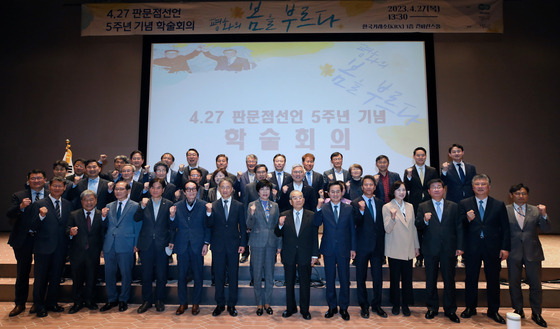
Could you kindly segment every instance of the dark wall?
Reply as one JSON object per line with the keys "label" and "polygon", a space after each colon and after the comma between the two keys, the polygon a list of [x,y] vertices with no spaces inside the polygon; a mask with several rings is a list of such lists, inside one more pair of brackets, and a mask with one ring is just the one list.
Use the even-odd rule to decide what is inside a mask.
{"label": "dark wall", "polygon": [[[119,153],[128,153],[137,146],[139,117],[142,37],[80,37],[80,7],[56,1],[25,1],[26,5],[10,2],[6,13],[18,13],[2,19],[12,33],[2,45],[0,75],[3,86],[0,90],[0,105],[3,128],[0,133],[2,161],[0,167],[6,178],[0,189],[1,209],[8,209],[11,193],[23,188],[27,171],[33,167],[44,168],[51,178],[51,163],[63,156],[66,137],[71,140],[75,157],[95,157],[104,152],[111,158]],[[504,1],[505,34],[438,34],[434,36],[438,110],[440,158],[444,160],[451,142],[465,145],[465,160],[476,165],[479,171],[489,174],[493,180],[492,195],[505,201],[510,184],[522,181],[530,186],[532,203],[545,203],[553,217],[558,213],[555,185],[560,183],[558,169],[559,152],[556,148],[560,135],[556,126],[560,116],[558,112],[558,75],[560,71],[560,28],[554,22],[560,5],[555,1]],[[0,216],[0,230],[10,230],[6,219]],[[554,229],[560,233],[560,224]]]}

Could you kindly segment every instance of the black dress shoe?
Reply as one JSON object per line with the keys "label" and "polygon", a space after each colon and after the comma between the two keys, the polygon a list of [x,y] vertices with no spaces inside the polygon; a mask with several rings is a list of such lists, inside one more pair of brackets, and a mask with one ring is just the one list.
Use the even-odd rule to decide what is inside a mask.
{"label": "black dress shoe", "polygon": [[538,325],[542,327],[547,327],[547,322],[542,318],[541,314],[537,314],[533,313],[531,319]]}
{"label": "black dress shoe", "polygon": [[336,314],[338,313],[338,309],[336,308],[329,308],[327,312],[325,313],[324,317],[327,318],[331,318]]}
{"label": "black dress shoe", "polygon": [[236,306],[229,306],[228,305],[227,310],[230,316],[235,317],[239,314],[238,313],[235,307]]}
{"label": "black dress shoe", "polygon": [[341,318],[345,321],[349,321],[350,320],[350,316],[347,310],[346,309],[342,309],[340,310],[340,314]]}
{"label": "black dress shoe", "polygon": [[303,319],[307,320],[311,320],[311,315],[308,311],[307,313],[302,313],[302,315]]}
{"label": "black dress shoe", "polygon": [[16,305],[11,311],[10,310],[9,317],[13,317],[18,315],[24,311],[26,307],[25,304],[18,304],[20,305]]}
{"label": "black dress shoe", "polygon": [[96,303],[92,302],[87,302],[83,305],[90,310],[96,310],[98,309],[98,305]]}
{"label": "black dress shoe", "polygon": [[69,310],[68,314],[74,314],[78,312],[83,308],[83,304],[81,303],[75,303]]}
{"label": "black dress shoe", "polygon": [[369,317],[369,308],[366,306],[362,306],[360,312],[361,317],[365,319],[368,319]]}
{"label": "black dress shoe", "polygon": [[461,314],[461,318],[469,318],[475,315],[477,315],[477,313],[476,309],[472,308],[466,308]]}
{"label": "black dress shoe", "polygon": [[270,307],[265,307],[265,310],[268,315],[272,315],[273,313],[273,309],[269,306]]}
{"label": "black dress shoe", "polygon": [[445,316],[449,318],[452,322],[459,323],[460,323],[460,319],[459,318],[456,314],[457,313],[444,313]]}
{"label": "black dress shoe", "polygon": [[225,310],[225,306],[221,305],[223,306],[217,305],[219,306],[216,306],[212,313],[212,316],[218,316]]}
{"label": "black dress shoe", "polygon": [[[428,310],[425,315],[425,318],[428,319],[432,319],[439,314],[437,313],[439,312],[436,312],[432,310]],[[403,312],[404,314],[404,311]]]}
{"label": "black dress shoe", "polygon": [[119,305],[119,303],[115,301],[116,302],[108,302],[100,308],[100,312],[104,312],[109,310]]}
{"label": "black dress shoe", "polygon": [[285,318],[291,317],[295,312],[287,310],[286,310],[282,313],[282,317]]}
{"label": "black dress shoe", "polygon": [[256,312],[257,316],[262,316],[263,314],[263,308],[261,307],[262,308],[257,308]]}
{"label": "black dress shoe", "polygon": [[118,306],[119,306],[118,310],[120,311],[118,312],[123,312],[127,310],[128,309],[128,305],[127,302],[122,301],[120,302],[119,302]]}
{"label": "black dress shoe", "polygon": [[[29,314],[33,314],[37,312],[36,305],[34,304],[33,303],[29,311]],[[25,304],[24,307],[25,309]]]}
{"label": "black dress shoe", "polygon": [[408,316],[407,317],[411,315],[411,312],[408,306],[402,306],[402,312],[404,316]]}
{"label": "black dress shoe", "polygon": [[489,312],[488,311],[487,316],[492,319],[496,322],[502,324],[506,324],[506,323],[502,316],[497,312]]}
{"label": "black dress shoe", "polygon": [[157,313],[158,312],[163,312],[165,310],[165,306],[163,302],[161,301],[156,301],[155,305]]}
{"label": "black dress shoe", "polygon": [[386,312],[379,306],[377,307],[372,307],[372,311],[376,312],[378,316],[385,318],[389,317],[388,316]]}
{"label": "black dress shoe", "polygon": [[523,320],[525,317],[525,315],[523,310],[514,310],[515,311],[512,313],[518,314]]}
{"label": "black dress shoe", "polygon": [[393,306],[392,309],[392,314],[395,315],[399,315],[400,313],[400,307],[396,306]]}
{"label": "black dress shoe", "polygon": [[47,309],[44,307],[40,309],[37,309],[36,316],[39,317],[46,317],[48,314]]}
{"label": "black dress shoe", "polygon": [[64,308],[61,306],[57,304],[53,304],[55,305],[50,305],[46,306],[46,308],[47,310],[52,312],[59,313],[64,311]]}
{"label": "black dress shoe", "polygon": [[148,309],[152,307],[152,304],[148,302],[144,302],[137,310],[137,312],[141,314],[142,313],[146,312]]}

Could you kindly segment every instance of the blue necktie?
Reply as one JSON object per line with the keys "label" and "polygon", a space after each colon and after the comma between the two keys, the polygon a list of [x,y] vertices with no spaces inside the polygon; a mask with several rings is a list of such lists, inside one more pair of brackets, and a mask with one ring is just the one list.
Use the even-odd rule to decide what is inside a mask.
{"label": "blue necktie", "polygon": [[461,164],[457,164],[459,175],[462,182],[463,184],[465,181],[465,174],[462,168]]}
{"label": "blue necktie", "polygon": [[55,200],[55,213],[56,217],[60,222],[61,217],[60,208],[60,202],[59,200]]}
{"label": "blue necktie", "polygon": [[282,185],[282,173],[277,173],[277,182],[279,187],[283,186]]}
{"label": "blue necktie", "polygon": [[371,215],[374,221],[375,224],[376,220],[373,210],[372,201],[372,199],[368,199],[368,207]]}
{"label": "blue necktie", "polygon": [[296,231],[297,236],[299,236],[299,234],[301,223],[301,218],[300,220],[299,212],[296,212],[296,217],[295,221]]}
{"label": "blue necktie", "polygon": [[229,200],[224,200],[224,209],[226,222],[227,222],[229,214],[228,207],[227,203],[228,203]]}
{"label": "blue necktie", "polygon": [[335,223],[338,223],[339,216],[338,215],[338,205],[335,205],[334,208],[334,217]]}
{"label": "blue necktie", "polygon": [[117,211],[117,220],[120,219],[122,212],[122,202],[119,202],[118,208]]}
{"label": "blue necktie", "polygon": [[442,213],[441,206],[441,202],[437,201],[439,202],[436,202],[436,211],[438,218],[441,224],[442,218]]}
{"label": "blue necktie", "polygon": [[[483,201],[479,201],[479,211],[481,219],[481,222],[483,222],[484,212]],[[484,234],[481,228],[481,232],[480,237],[483,238],[484,238]]]}
{"label": "blue necktie", "polygon": [[307,177],[308,185],[311,186],[312,186],[312,181],[311,172],[307,172]]}

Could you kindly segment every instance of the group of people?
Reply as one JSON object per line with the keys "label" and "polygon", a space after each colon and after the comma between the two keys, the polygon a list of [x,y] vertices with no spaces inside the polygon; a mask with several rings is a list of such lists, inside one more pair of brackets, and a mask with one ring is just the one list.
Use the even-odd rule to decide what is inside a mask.
{"label": "group of people", "polygon": [[[444,281],[443,312],[452,322],[461,322],[456,313],[455,270],[458,255],[464,259],[466,270],[466,308],[459,317],[469,318],[477,314],[479,272],[483,261],[487,286],[488,316],[499,323],[506,323],[498,312],[500,305],[499,274],[502,260],[507,260],[510,292],[514,312],[524,318],[521,279],[524,266],[529,285],[532,320],[542,327],[548,326],[542,316],[541,262],[544,258],[537,230],[550,231],[550,222],[544,205],[528,205],[529,188],[522,184],[513,185],[509,192],[514,203],[508,206],[490,196],[490,177],[476,172],[476,167],[463,161],[464,148],[454,143],[449,149],[450,162],[442,163],[441,172],[425,164],[427,152],[422,146],[413,151],[414,165],[404,171],[403,177],[389,170],[389,157],[381,155],[376,158],[377,175],[364,175],[359,163],[343,169],[343,155],[337,151],[331,155],[332,168],[321,174],[314,170],[315,157],[310,153],[303,155],[301,164],[292,165],[291,173],[285,172],[286,157],[278,153],[273,159],[274,170],[270,172],[253,154],[246,156],[247,171],[234,174],[227,171],[228,157],[222,153],[216,157],[216,169],[211,173],[198,165],[199,153],[195,148],[186,152],[186,164],[173,171],[174,155],[165,152],[150,172],[141,151],[115,157],[113,171],[101,173],[106,158],[74,161],[74,174],[68,176],[68,163],[59,160],[53,164],[53,177],[47,184],[44,170],[33,169],[28,174],[25,190],[14,193],[8,215],[13,227],[9,240],[17,259],[16,304],[9,316],[16,316],[25,310],[29,286],[29,272],[34,257],[33,305],[30,311],[40,317],[65,310],[58,303],[60,279],[67,255],[70,259],[74,302],[68,313],[76,313],[83,308],[98,309],[94,294],[101,251],[104,259],[107,301],[99,310],[103,312],[118,306],[119,311],[127,311],[135,256],[138,252],[142,268],[142,303],[137,311],[142,314],[154,306],[159,313],[165,309],[168,257],[173,253],[177,254],[179,316],[188,309],[187,276],[192,276],[194,283],[191,312],[197,316],[202,294],[204,256],[211,250],[216,306],[211,315],[218,316],[225,311],[236,317],[239,263],[249,260],[258,316],[274,314],[271,306],[276,258],[279,253],[284,267],[287,307],[281,316],[289,317],[298,312],[294,287],[299,281],[299,311],[304,319],[312,319],[309,310],[312,267],[323,257],[326,281],[327,319],[339,313],[342,319],[349,320],[350,262],[356,266],[357,292],[361,318],[369,318],[371,311],[382,317],[388,316],[381,306],[383,262],[389,261],[391,314],[410,316],[409,306],[414,304],[412,286],[413,259],[426,270],[427,320],[437,316],[440,308],[437,289],[438,271]],[[366,286],[368,267],[371,272],[373,294],[370,299]],[[117,270],[121,276],[121,290],[117,289]],[[340,283],[337,297],[336,276]],[[151,285],[155,277],[155,295]]]}

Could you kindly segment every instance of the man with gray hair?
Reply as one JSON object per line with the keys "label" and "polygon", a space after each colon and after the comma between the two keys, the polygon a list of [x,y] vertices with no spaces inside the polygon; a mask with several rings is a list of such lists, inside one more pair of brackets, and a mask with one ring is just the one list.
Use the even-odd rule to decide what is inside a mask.
{"label": "man with gray hair", "polygon": [[317,197],[315,196],[315,192],[313,188],[304,182],[305,172],[304,166],[300,164],[296,164],[292,166],[292,175],[291,173],[292,180],[289,184],[282,186],[279,194],[279,198],[278,202],[280,211],[283,212],[292,208],[289,195],[294,190],[302,192],[305,201],[304,208],[311,211],[315,211],[317,203]]}
{"label": "man with gray hair", "polygon": [[246,163],[247,171],[243,172],[239,171],[237,173],[237,178],[239,182],[240,186],[240,191],[236,191],[236,193],[240,193],[240,199],[243,200],[245,191],[245,187],[246,185],[255,181],[255,168],[258,164],[258,160],[257,156],[253,154],[246,155]]}

